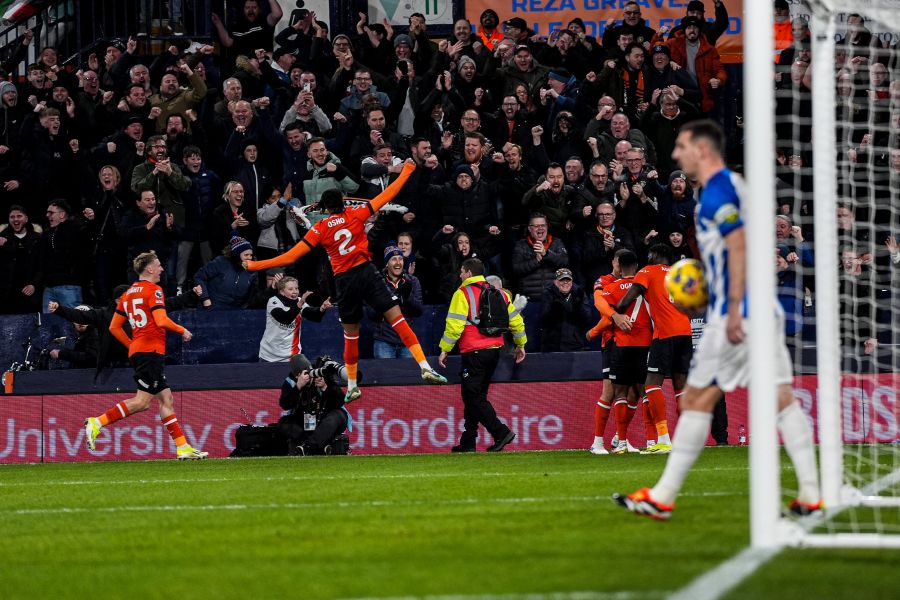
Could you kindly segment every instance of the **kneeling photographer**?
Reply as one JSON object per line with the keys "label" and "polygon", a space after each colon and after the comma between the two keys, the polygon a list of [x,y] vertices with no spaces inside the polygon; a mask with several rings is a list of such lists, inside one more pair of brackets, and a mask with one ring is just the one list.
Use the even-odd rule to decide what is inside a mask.
{"label": "kneeling photographer", "polygon": [[314,366],[301,353],[290,358],[291,373],[283,383],[279,403],[281,408],[290,412],[279,419],[279,425],[288,440],[289,454],[299,456],[322,454],[348,454],[350,440],[342,433],[350,427],[350,417],[344,406],[344,393],[341,387],[345,372],[344,366],[326,356],[318,357]]}

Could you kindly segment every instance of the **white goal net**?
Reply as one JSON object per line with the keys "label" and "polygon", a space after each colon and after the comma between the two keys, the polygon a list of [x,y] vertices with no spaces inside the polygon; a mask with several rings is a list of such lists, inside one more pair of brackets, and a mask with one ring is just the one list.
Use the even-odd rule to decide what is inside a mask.
{"label": "white goal net", "polygon": [[[778,42],[778,21],[776,12],[775,58],[774,122],[769,123],[774,140],[776,290],[787,317],[787,335],[794,362],[796,395],[813,422],[819,444],[825,516],[804,530],[784,523],[778,543],[818,546],[900,546],[900,306],[900,251],[895,242],[900,233],[900,51],[895,45],[900,26],[900,1],[809,0],[805,5],[793,4],[789,38]],[[747,119],[747,149],[761,123]],[[745,40],[745,53],[763,52],[752,38]],[[791,498],[793,479],[785,476],[784,498]],[[763,259],[763,249],[753,246],[750,262]],[[744,103],[752,102],[753,92],[748,92]]]}

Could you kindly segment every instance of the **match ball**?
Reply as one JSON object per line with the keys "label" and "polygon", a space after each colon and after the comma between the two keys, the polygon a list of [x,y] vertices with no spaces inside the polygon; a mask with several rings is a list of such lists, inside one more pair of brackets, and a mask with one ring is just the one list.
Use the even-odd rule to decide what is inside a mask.
{"label": "match ball", "polygon": [[688,315],[696,315],[704,311],[707,305],[709,297],[703,264],[699,261],[694,259],[682,259],[671,266],[665,280],[666,289],[677,308]]}

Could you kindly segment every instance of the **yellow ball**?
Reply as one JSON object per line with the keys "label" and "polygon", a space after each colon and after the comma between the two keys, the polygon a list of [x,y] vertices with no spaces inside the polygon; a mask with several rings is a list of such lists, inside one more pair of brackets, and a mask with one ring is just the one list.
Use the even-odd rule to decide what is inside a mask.
{"label": "yellow ball", "polygon": [[688,315],[696,315],[704,311],[709,300],[708,288],[703,265],[700,261],[693,259],[682,259],[671,266],[665,280],[666,289],[677,308]]}

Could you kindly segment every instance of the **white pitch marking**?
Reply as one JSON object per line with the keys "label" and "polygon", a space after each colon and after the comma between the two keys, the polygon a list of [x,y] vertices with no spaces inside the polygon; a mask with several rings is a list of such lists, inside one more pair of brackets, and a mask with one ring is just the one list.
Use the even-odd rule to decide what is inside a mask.
{"label": "white pitch marking", "polygon": [[[310,503],[269,503],[257,504],[235,503],[230,504],[176,505],[115,506],[107,507],[68,507],[16,509],[0,510],[0,515],[32,515],[65,514],[151,512],[218,511],[267,510],[280,509],[337,509],[373,507],[402,508],[421,506],[442,506],[489,504],[535,504],[569,502],[607,502],[608,496],[597,496],[527,497],[493,498],[466,498],[455,500],[418,500],[401,502],[386,500],[354,501]],[[746,496],[746,493],[722,492],[683,493],[682,496],[701,497]]]}
{"label": "white pitch marking", "polygon": [[378,598],[372,597],[345,599],[346,600],[631,600],[655,598],[660,598],[666,595],[664,591],[651,590],[643,592],[624,591],[618,592],[583,591],[565,591],[538,593],[481,594],[463,595],[464,594],[387,597]]}
{"label": "white pitch marking", "polygon": [[693,580],[687,585],[668,597],[668,600],[716,600],[733,588],[780,552],[782,548],[770,548],[756,549],[747,547],[733,557]]}
{"label": "white pitch marking", "polygon": [[[295,481],[344,480],[346,476],[336,475],[307,475],[305,476],[255,477],[239,478],[222,477],[216,478],[190,478],[111,480],[68,480],[21,482],[0,482],[0,488],[6,487],[100,485],[143,485],[154,484],[235,482],[258,481]],[[541,470],[524,472],[489,472],[474,474],[474,476],[483,477],[531,476],[535,477],[573,475],[616,475],[646,472],[642,469],[609,470],[599,471],[592,469],[566,471],[546,472]],[[473,477],[472,473],[467,472],[450,473],[398,474],[390,475],[380,474],[354,475],[354,479],[407,479]],[[742,466],[740,467],[724,467],[694,468],[691,472],[714,471],[746,471],[750,467]]]}

